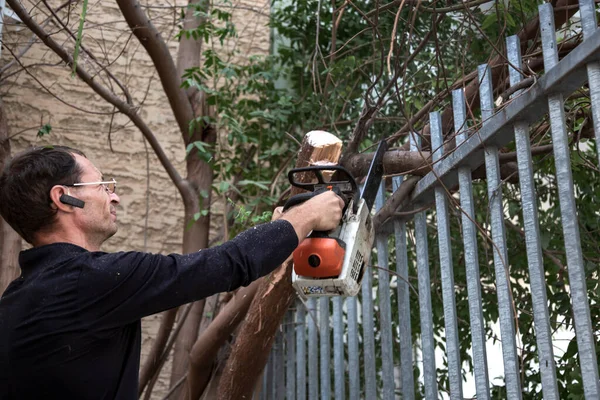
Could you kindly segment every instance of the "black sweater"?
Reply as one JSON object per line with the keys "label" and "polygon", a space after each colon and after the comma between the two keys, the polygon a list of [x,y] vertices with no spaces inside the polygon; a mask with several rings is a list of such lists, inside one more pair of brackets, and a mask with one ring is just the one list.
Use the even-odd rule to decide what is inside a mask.
{"label": "black sweater", "polygon": [[137,399],[138,374],[141,344],[141,318],[165,310],[221,292],[235,290],[270,272],[284,261],[298,244],[297,235],[288,221],[277,221],[249,229],[223,245],[186,255],[160,255],[136,252],[121,252],[117,253],[91,252],[73,244],[59,243],[39,247],[21,252],[19,259],[22,275],[10,284],[0,300],[0,400],[53,399]]}

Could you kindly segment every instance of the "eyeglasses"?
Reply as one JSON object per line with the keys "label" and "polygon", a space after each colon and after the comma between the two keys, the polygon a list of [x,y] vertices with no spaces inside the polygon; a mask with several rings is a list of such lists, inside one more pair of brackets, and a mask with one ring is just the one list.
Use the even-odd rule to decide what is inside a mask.
{"label": "eyeglasses", "polygon": [[66,186],[71,186],[75,187],[80,186],[101,185],[103,186],[107,193],[111,194],[115,193],[117,183],[115,179],[110,180],[112,181],[89,182],[80,183],[76,183],[69,185],[63,185]]}

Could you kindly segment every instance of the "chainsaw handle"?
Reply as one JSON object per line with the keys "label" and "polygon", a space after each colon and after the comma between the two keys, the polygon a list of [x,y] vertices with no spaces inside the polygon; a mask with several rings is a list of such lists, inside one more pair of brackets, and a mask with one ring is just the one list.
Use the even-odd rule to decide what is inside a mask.
{"label": "chainsaw handle", "polygon": [[346,196],[344,196],[342,192],[336,186],[331,189],[320,189],[314,192],[304,193],[299,194],[291,197],[287,200],[283,208],[283,212],[287,211],[291,207],[298,205],[312,198],[313,197],[323,193],[327,191],[327,190],[331,190],[337,195],[344,201],[344,208],[343,213],[348,205],[348,200]]}
{"label": "chainsaw handle", "polygon": [[283,212],[287,211],[290,208],[306,201],[320,193],[315,192],[311,192],[309,193],[303,193],[290,197],[286,202],[283,208]]}
{"label": "chainsaw handle", "polygon": [[[358,192],[358,187],[355,180],[347,169],[339,165],[329,165],[325,166],[314,166],[295,168],[289,171],[288,175],[288,179],[291,185],[304,190],[315,191],[315,185],[334,185],[337,183],[349,183],[352,192]],[[311,174],[316,179],[318,183],[306,183],[295,179],[295,175],[300,173],[306,173]],[[330,181],[326,181],[322,174],[322,171],[335,171],[334,175],[334,179]]]}

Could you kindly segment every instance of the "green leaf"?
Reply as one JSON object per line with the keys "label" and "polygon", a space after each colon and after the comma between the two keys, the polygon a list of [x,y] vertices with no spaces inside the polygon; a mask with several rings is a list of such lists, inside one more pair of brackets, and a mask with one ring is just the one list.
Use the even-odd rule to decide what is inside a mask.
{"label": "green leaf", "polygon": [[562,358],[565,359],[570,359],[574,357],[577,353],[577,349],[578,349],[576,338],[572,338],[568,345],[567,349]]}
{"label": "green leaf", "polygon": [[52,128],[52,127],[49,123],[45,124],[38,130],[37,135],[38,137],[42,137],[46,135],[50,135]]}
{"label": "green leaf", "polygon": [[242,180],[237,184],[240,186],[247,186],[252,185],[250,186],[255,186],[266,191],[270,190],[269,189],[266,185],[267,183],[271,183],[266,181],[262,182],[255,181],[249,180]]}
{"label": "green leaf", "polygon": [[223,193],[227,191],[229,189],[230,185],[230,183],[226,181],[221,181],[218,188],[219,192]]}

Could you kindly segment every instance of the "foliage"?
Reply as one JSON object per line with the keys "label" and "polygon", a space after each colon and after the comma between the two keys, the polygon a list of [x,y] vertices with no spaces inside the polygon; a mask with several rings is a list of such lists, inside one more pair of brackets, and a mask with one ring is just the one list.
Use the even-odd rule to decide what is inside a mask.
{"label": "foliage", "polygon": [[[396,9],[377,15],[365,16],[372,6],[364,2],[340,3],[335,11],[318,1],[287,1],[272,17],[272,25],[287,41],[270,60],[269,66],[288,79],[287,103],[279,105],[278,113],[288,112],[279,122],[290,133],[295,134],[319,127],[333,132],[348,141],[365,104],[376,104],[390,80],[397,79],[394,90],[383,95],[380,112],[361,147],[367,150],[371,143],[393,134],[438,93],[473,70],[503,48],[505,37],[520,31],[537,13],[537,2],[513,0],[505,3],[497,2],[490,9],[473,8],[450,12],[439,21],[436,14],[406,7],[400,12],[399,20],[405,22],[394,38],[396,48],[390,48]],[[553,162],[550,156],[535,157],[537,187],[549,309],[553,331],[573,331],[568,280]],[[530,291],[528,287],[529,278],[518,185],[507,183],[504,192],[506,214],[515,228],[507,228],[512,289],[518,320],[520,365],[525,399],[541,399],[542,395]],[[599,218],[594,206],[600,194],[597,169],[588,167],[595,164],[595,147],[593,143],[572,141],[573,173],[581,223],[582,245],[587,267],[588,295],[592,305],[592,321],[598,321],[598,248],[597,237]],[[500,338],[493,327],[499,320],[493,261],[493,245],[488,238],[490,226],[485,182],[476,182],[473,187],[477,213],[476,220],[480,228],[479,249],[483,310],[487,340],[496,341]],[[471,338],[465,268],[461,237],[460,212],[454,205],[451,229],[461,357],[465,373],[472,373]],[[563,398],[583,397],[576,342],[573,338],[563,354],[556,352],[559,389]],[[436,230],[431,228],[429,242],[436,345],[441,349],[446,348],[443,339],[444,321]],[[585,98],[567,103],[574,116],[570,133],[578,132],[589,107]],[[506,397],[503,381],[490,376],[493,398]],[[416,287],[414,239],[410,239],[410,282]],[[441,390],[448,392],[447,359],[439,366]],[[415,344],[420,334],[419,315],[414,311],[411,316]],[[435,30],[434,36],[416,54],[412,54],[431,29]],[[535,139],[537,144],[549,143],[547,128]],[[397,296],[392,296],[393,321],[397,321]],[[418,130],[425,126],[427,118],[416,120],[412,128]],[[418,310],[418,297],[411,292],[411,310]],[[394,245],[390,242],[390,266],[395,262]],[[449,102],[441,98],[435,108],[442,109]],[[399,359],[397,341],[394,348],[396,365]],[[393,56],[388,70],[387,55],[391,52]],[[333,48],[332,36],[338,42],[337,48]],[[412,55],[412,61],[403,64]]]}
{"label": "foliage", "polygon": [[46,123],[38,130],[37,135],[38,137],[42,137],[50,134],[52,130],[52,126],[50,124]]}

